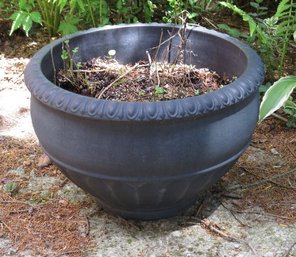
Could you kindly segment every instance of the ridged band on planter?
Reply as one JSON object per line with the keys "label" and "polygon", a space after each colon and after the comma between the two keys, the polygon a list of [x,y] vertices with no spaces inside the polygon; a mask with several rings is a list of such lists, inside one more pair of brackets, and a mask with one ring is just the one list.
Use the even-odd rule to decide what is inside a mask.
{"label": "ridged band on planter", "polygon": [[[195,27],[188,30],[188,49],[194,52],[193,63],[200,67],[206,67],[238,77],[235,81],[219,90],[202,95],[183,99],[158,102],[120,102],[96,99],[75,94],[60,88],[53,84],[53,61],[57,69],[63,65],[60,56],[62,43],[66,38],[57,40],[38,51],[26,67],[25,82],[32,94],[31,103],[31,110],[33,125],[41,144],[50,157],[72,181],[95,196],[104,207],[114,213],[130,218],[152,219],[174,215],[194,202],[198,196],[199,192],[207,188],[227,171],[248,145],[257,122],[259,103],[258,87],[263,79],[264,69],[262,63],[256,53],[243,43],[224,34],[200,27]],[[109,26],[77,33],[68,37],[71,47],[79,47],[78,59],[84,61],[92,57],[107,54],[108,50],[115,49],[118,60],[122,62],[134,62],[146,57],[145,50],[157,45],[161,33],[169,37],[167,31],[177,30],[177,26],[165,24],[136,24],[128,25]]]}

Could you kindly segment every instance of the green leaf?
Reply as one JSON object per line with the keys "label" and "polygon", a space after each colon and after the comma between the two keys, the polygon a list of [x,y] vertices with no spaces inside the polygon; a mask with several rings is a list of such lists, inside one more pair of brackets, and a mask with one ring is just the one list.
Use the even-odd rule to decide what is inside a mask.
{"label": "green leaf", "polygon": [[117,10],[121,10],[123,7],[123,5],[122,0],[117,0],[116,3],[116,8]]}
{"label": "green leaf", "polygon": [[32,23],[33,25],[32,18],[31,20],[30,16],[27,16],[23,23],[22,27],[26,34],[27,37],[28,35],[28,34],[31,28],[32,28]]}
{"label": "green leaf", "polygon": [[281,0],[277,8],[276,14],[274,16],[278,17],[282,16],[282,12],[283,12],[288,9],[290,8],[289,2],[291,1],[289,0]]}
{"label": "green leaf", "polygon": [[155,87],[155,94],[158,95],[162,95],[166,93],[166,90],[161,87],[158,85],[156,86]]}
{"label": "green leaf", "polygon": [[106,17],[104,18],[103,18],[101,26],[102,25],[103,27],[103,25],[107,25],[109,23],[109,19]]}
{"label": "green leaf", "polygon": [[30,5],[28,5],[26,0],[19,0],[19,1],[18,5],[21,10],[27,10],[29,6]]}
{"label": "green leaf", "polygon": [[76,0],[77,3],[80,9],[80,10],[84,12],[85,11],[84,4],[82,0]]}
{"label": "green leaf", "polygon": [[273,84],[267,91],[264,96],[260,106],[259,121],[260,122],[261,122],[267,117],[284,105],[296,86],[296,76],[288,76],[280,79]]}
{"label": "green leaf", "polygon": [[66,5],[68,1],[69,0],[59,0],[58,6],[59,4],[60,14],[62,12]]}
{"label": "green leaf", "polygon": [[15,19],[16,21],[16,19],[20,12],[21,13],[24,11],[17,11],[15,12],[8,18],[14,21]]}
{"label": "green leaf", "polygon": [[65,61],[66,60],[69,58],[69,55],[67,51],[63,49],[62,51],[61,58],[61,59]]}
{"label": "green leaf", "polygon": [[240,31],[238,29],[229,27],[227,24],[217,24],[218,28],[226,31],[229,35],[237,38],[241,36],[242,35]]}
{"label": "green leaf", "polygon": [[190,13],[188,16],[189,19],[193,19],[197,17],[198,15],[198,13]]}
{"label": "green leaf", "polygon": [[190,5],[193,6],[197,3],[197,0],[189,0]]}
{"label": "green leaf", "polygon": [[16,30],[21,27],[24,21],[27,17],[27,13],[26,13],[22,11],[19,11],[17,12],[10,17],[13,18],[13,21],[9,35],[13,35],[11,34]]}
{"label": "green leaf", "polygon": [[256,31],[257,26],[254,20],[252,19],[247,19],[247,20],[249,24],[250,34],[251,38]]}
{"label": "green leaf", "polygon": [[77,54],[79,50],[79,47],[76,47],[73,49],[72,50],[73,55]]}
{"label": "green leaf", "polygon": [[291,99],[291,97],[285,102],[284,107],[285,108],[287,108],[293,110],[295,113],[296,115],[296,103],[292,101],[294,100]]}
{"label": "green leaf", "polygon": [[258,3],[254,2],[250,2],[250,6],[254,7],[254,8],[258,9],[260,6]]}
{"label": "green leaf", "polygon": [[77,25],[75,25],[64,21],[60,23],[58,31],[60,32],[64,35],[70,34],[76,32],[78,30],[76,26]]}
{"label": "green leaf", "polygon": [[250,34],[251,38],[256,31],[257,27],[256,23],[252,17],[244,11],[236,6],[236,5],[226,2],[223,1],[219,3],[221,4],[221,5],[226,7],[230,9],[234,12],[238,14],[242,17],[244,21],[248,22],[249,26]]}
{"label": "green leaf", "polygon": [[80,20],[79,18],[71,15],[67,15],[66,17],[65,15],[64,21],[63,21],[60,23],[58,31],[62,33],[64,35],[70,34],[76,32],[78,30],[76,25]]}
{"label": "green leaf", "polygon": [[42,24],[42,18],[40,13],[36,11],[35,12],[31,12],[30,15],[31,20],[36,23]]}

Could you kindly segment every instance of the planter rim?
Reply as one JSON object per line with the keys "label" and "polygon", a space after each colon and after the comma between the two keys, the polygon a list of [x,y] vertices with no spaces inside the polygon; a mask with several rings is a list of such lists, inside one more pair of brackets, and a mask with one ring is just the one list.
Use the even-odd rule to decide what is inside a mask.
{"label": "planter rim", "polygon": [[32,95],[45,105],[68,114],[93,119],[135,121],[166,120],[200,116],[214,111],[221,110],[229,106],[236,104],[256,92],[264,77],[264,66],[258,54],[246,44],[226,34],[212,30],[199,26],[187,26],[189,30],[196,31],[218,37],[234,45],[241,50],[247,60],[247,64],[243,73],[234,81],[228,85],[218,90],[201,95],[181,99],[153,102],[136,102],[116,101],[100,99],[80,95],[66,90],[59,87],[47,79],[42,72],[41,67],[42,60],[51,49],[60,44],[65,40],[91,33],[104,30],[118,29],[128,27],[168,27],[166,28],[180,27],[180,25],[159,23],[139,23],[135,24],[108,25],[100,28],[94,28],[69,35],[56,40],[48,44],[39,50],[31,59],[26,68],[24,73],[25,83]]}

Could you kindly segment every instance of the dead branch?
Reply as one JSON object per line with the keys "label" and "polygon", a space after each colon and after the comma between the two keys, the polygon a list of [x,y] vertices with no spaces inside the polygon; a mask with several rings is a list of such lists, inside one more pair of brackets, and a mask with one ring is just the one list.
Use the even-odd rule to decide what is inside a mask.
{"label": "dead branch", "polygon": [[55,257],[60,257],[66,255],[71,255],[77,253],[81,253],[81,250],[72,250],[74,251],[70,251],[62,252],[56,255]]}
{"label": "dead branch", "polygon": [[69,180],[67,179],[69,178],[66,178],[60,182],[59,187],[62,188],[66,185]]}
{"label": "dead branch", "polygon": [[[288,119],[285,118],[278,114],[274,113],[273,113],[270,115],[276,118],[285,122],[288,122]],[[296,128],[296,125],[292,125],[291,127]]]}
{"label": "dead branch", "polygon": [[245,224],[239,219],[237,217],[232,210],[233,209],[230,209],[225,205],[224,204],[222,201],[221,204],[226,210],[230,212],[230,213],[238,223],[240,223],[242,226],[247,227],[245,226],[249,227],[251,227]]}
{"label": "dead branch", "polygon": [[256,211],[244,211],[233,209],[231,210],[234,212],[244,214],[254,214],[264,216],[268,216],[270,217],[284,219],[289,220],[293,220],[295,219],[290,217],[278,215],[267,213]]}
{"label": "dead branch", "polygon": [[29,203],[21,201],[16,201],[12,200],[14,201],[0,201],[0,204],[18,204],[31,205]]}
{"label": "dead branch", "polygon": [[[168,42],[169,42],[175,37],[179,34],[177,33],[171,36],[167,39],[162,42],[157,46],[150,48],[149,50],[159,49],[160,47],[161,46],[167,43]],[[155,58],[157,57],[156,55]]]}
{"label": "dead branch", "polygon": [[155,63],[156,71],[157,81],[157,85],[161,86],[160,85],[160,79],[158,69],[158,65],[156,61]]}
{"label": "dead branch", "polygon": [[296,158],[296,154],[294,150],[292,149],[290,145],[287,145],[288,150],[290,151],[292,155]]}
{"label": "dead branch", "polygon": [[146,51],[147,57],[148,57],[148,61],[151,68],[152,62],[152,61],[149,51]]}
{"label": "dead branch", "polygon": [[200,217],[199,216],[202,211],[204,206],[205,201],[204,198],[199,206],[197,211],[195,215],[196,217]]}
{"label": "dead branch", "polygon": [[184,58],[184,52],[186,47],[187,41],[186,34],[186,30],[187,22],[186,24],[186,19],[187,18],[183,19],[181,17],[183,26],[179,29],[177,33],[180,39],[180,43],[177,48],[178,48],[177,55],[174,61],[173,60],[173,64],[182,63],[180,60],[182,58]]}
{"label": "dead branch", "polygon": [[247,241],[237,238],[222,231],[221,230],[218,225],[207,219],[203,219],[202,221],[201,219],[201,224],[202,224],[211,231],[217,234],[227,240],[231,242],[235,242],[240,243],[245,245],[251,250],[254,255],[254,256],[258,256],[257,252],[256,251]]}
{"label": "dead branch", "polygon": [[0,224],[1,223],[7,228],[10,233],[14,235],[14,233],[13,229],[12,229],[2,220],[0,220]]}
{"label": "dead branch", "polygon": [[83,69],[73,70],[73,73],[95,73],[102,72],[106,71],[106,68],[103,68],[99,69],[93,69],[89,70]]}
{"label": "dead branch", "polygon": [[30,207],[32,208],[23,209],[14,211],[10,211],[9,214],[13,214],[28,213],[32,213],[34,210],[34,208]]}
{"label": "dead branch", "polygon": [[154,61],[157,61],[157,58],[160,48],[162,41],[161,43],[163,36],[163,29],[161,29],[161,33],[158,46],[157,47],[157,48],[156,52],[154,56]]}
{"label": "dead branch", "polygon": [[57,76],[56,78],[57,74],[55,64],[53,54],[53,48],[51,45],[51,50],[50,51],[51,55],[51,59],[53,68],[54,76],[54,84],[58,83],[57,82]]}
{"label": "dead branch", "polygon": [[215,29],[220,29],[213,23],[215,22],[213,22],[209,19],[206,17],[202,17],[202,19],[206,21],[208,23]]}
{"label": "dead branch", "polygon": [[89,235],[90,231],[90,224],[88,216],[85,216],[86,224],[86,229],[85,236],[87,237]]}

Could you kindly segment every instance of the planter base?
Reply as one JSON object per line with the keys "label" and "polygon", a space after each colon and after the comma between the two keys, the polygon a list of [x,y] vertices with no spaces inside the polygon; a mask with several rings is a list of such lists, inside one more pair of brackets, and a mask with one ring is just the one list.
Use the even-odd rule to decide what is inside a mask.
{"label": "planter base", "polygon": [[61,170],[67,177],[77,185],[94,196],[100,206],[108,212],[112,214],[120,216],[126,219],[143,220],[153,220],[166,218],[180,214],[191,206],[196,202],[203,191],[207,189],[212,185],[229,170],[249,145],[246,145],[241,151],[229,159],[208,169],[174,177],[163,177],[151,179],[145,179],[137,177],[122,177],[121,179],[103,176],[98,174],[92,177],[84,171],[76,169],[67,165],[56,159],[47,153],[50,158]]}
{"label": "planter base", "polygon": [[117,209],[107,205],[100,200],[101,199],[96,198],[98,205],[102,207],[105,211],[113,215],[123,217],[121,218],[136,220],[152,220],[168,218],[180,214],[193,205],[197,200],[196,198],[190,201],[186,202],[182,202],[175,206],[170,208],[165,209],[145,210],[131,210]]}

